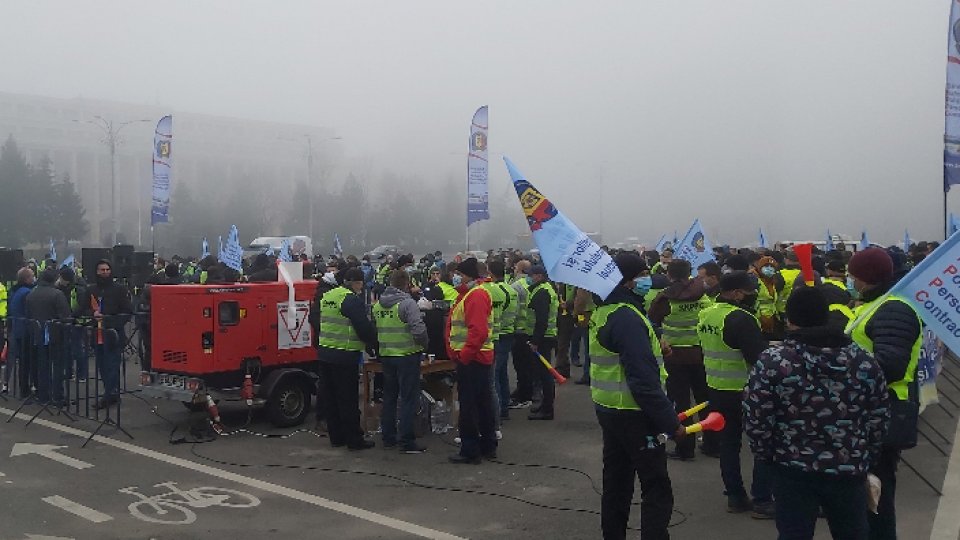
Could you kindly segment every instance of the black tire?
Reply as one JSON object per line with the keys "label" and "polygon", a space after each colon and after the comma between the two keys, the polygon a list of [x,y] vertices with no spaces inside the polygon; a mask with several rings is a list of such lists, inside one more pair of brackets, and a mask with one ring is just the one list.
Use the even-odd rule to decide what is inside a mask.
{"label": "black tire", "polygon": [[290,427],[299,425],[303,423],[310,410],[311,398],[311,388],[305,381],[296,377],[287,377],[279,382],[275,387],[266,405],[267,413],[272,424],[277,427]]}

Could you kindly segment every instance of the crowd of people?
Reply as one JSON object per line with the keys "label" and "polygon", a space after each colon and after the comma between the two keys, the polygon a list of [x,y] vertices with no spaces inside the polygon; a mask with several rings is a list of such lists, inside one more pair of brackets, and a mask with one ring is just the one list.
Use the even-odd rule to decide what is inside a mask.
{"label": "crowd of people", "polygon": [[[801,257],[791,249],[716,249],[715,260],[692,268],[688,261],[674,258],[672,251],[610,251],[623,279],[606,299],[574,286],[553,282],[538,256],[514,250],[488,251],[484,260],[459,254],[447,263],[439,251],[418,259],[408,254],[376,262],[352,256],[303,261],[305,274],[319,281],[311,312],[319,361],[317,419],[325,424],[331,445],[360,451],[376,446],[360,426],[358,366],[366,359],[382,362],[380,444],[412,455],[425,451],[414,430],[423,356],[455,362],[459,402],[459,451],[450,457],[451,463],[475,465],[496,457],[504,422],[523,409],[529,421],[552,421],[558,413],[552,369],[589,387],[603,439],[602,531],[605,539],[625,538],[636,476],[641,484],[641,537],[666,539],[674,501],[666,460],[698,460],[697,437],[687,435],[685,426],[717,411],[725,417],[724,429],[703,434],[698,454],[717,459],[728,512],[775,520],[781,539],[812,539],[818,514],[824,513],[834,538],[896,539],[896,471],[901,451],[915,442],[915,376],[921,341],[921,321],[909,303],[887,291],[937,245],[920,243],[908,250],[871,248],[854,253],[843,248],[813,252],[810,275],[801,271]],[[129,294],[112,279],[110,262],[100,261],[93,284],[85,287],[71,268],[22,268],[13,290],[0,292],[0,313],[7,318],[9,350],[16,352],[25,328],[16,321],[76,318],[124,331],[118,315],[133,312]],[[158,261],[152,285],[277,281],[276,260],[264,254],[255,257],[238,273],[213,259]],[[100,341],[92,343],[107,391],[104,404],[116,401],[119,350]],[[31,367],[20,372],[20,386],[42,394],[56,391]],[[748,492],[741,467],[742,435],[746,434],[753,459]],[[683,422],[677,413],[707,400],[710,407]],[[882,487],[873,512],[867,509],[872,493],[868,476]],[[43,352],[30,359],[29,366],[44,366]],[[85,377],[87,366],[79,367],[79,351],[76,376]]]}

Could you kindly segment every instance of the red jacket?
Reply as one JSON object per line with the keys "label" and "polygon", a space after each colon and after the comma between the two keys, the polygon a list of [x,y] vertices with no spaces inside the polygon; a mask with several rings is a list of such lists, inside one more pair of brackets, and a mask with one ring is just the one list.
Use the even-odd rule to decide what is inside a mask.
{"label": "red jacket", "polygon": [[492,366],[494,357],[492,350],[480,350],[491,331],[489,324],[489,318],[492,311],[492,302],[488,292],[478,285],[482,282],[478,280],[474,287],[478,289],[468,296],[466,294],[470,289],[465,284],[458,288],[459,295],[450,312],[452,314],[462,302],[466,301],[463,306],[465,322],[467,329],[467,336],[465,344],[461,351],[456,351],[451,348],[450,343],[451,317],[447,317],[445,334],[447,351],[450,358],[459,363],[466,364],[473,362]]}

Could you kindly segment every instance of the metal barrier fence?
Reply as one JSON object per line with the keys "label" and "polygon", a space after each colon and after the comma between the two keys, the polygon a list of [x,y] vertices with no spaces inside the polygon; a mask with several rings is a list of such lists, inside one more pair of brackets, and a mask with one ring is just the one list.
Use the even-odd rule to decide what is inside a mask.
{"label": "metal barrier fence", "polygon": [[124,352],[129,344],[126,330],[132,318],[128,315],[105,316],[98,321],[57,320],[45,321],[17,318],[7,318],[7,358],[3,368],[3,392],[0,399],[12,398],[21,401],[15,413],[7,420],[8,424],[29,406],[37,406],[27,425],[44,412],[54,416],[62,415],[74,422],[77,418],[86,418],[99,424],[83,446],[106,426],[111,426],[133,438],[121,425],[121,396],[127,392]]}

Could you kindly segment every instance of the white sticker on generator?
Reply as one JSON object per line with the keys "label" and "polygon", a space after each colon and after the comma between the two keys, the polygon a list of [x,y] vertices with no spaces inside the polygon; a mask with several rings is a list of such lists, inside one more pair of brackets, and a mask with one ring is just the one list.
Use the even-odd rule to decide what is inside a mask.
{"label": "white sticker on generator", "polygon": [[289,321],[288,302],[277,303],[278,339],[278,349],[282,350],[309,347],[312,343],[311,327],[308,322],[309,310],[309,301],[296,301],[295,306],[295,321]]}

